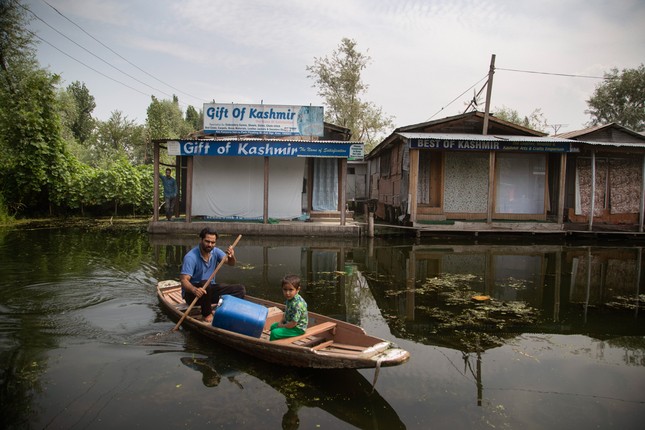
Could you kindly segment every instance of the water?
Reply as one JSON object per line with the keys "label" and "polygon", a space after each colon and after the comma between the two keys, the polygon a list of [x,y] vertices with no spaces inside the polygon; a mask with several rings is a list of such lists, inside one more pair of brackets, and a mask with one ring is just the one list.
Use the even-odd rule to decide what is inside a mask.
{"label": "water", "polygon": [[[286,368],[257,361],[186,331],[170,332],[174,325],[160,309],[154,292],[157,280],[177,279],[183,254],[196,243],[196,237],[151,237],[139,231],[63,229],[0,230],[0,311],[1,427],[11,429],[212,428],[454,429],[521,428],[641,428],[645,413],[645,291],[641,249],[634,246],[501,244],[417,243],[402,239],[372,241],[310,238],[243,238],[236,248],[238,266],[221,268],[219,281],[246,284],[249,294],[281,302],[280,279],[287,273],[300,273],[305,284],[302,293],[312,310],[362,325],[369,333],[391,340],[412,353],[409,363],[381,370],[373,390],[374,370],[328,371]],[[221,236],[218,245],[224,248],[235,238]],[[490,296],[491,301],[473,302],[474,295]]]}

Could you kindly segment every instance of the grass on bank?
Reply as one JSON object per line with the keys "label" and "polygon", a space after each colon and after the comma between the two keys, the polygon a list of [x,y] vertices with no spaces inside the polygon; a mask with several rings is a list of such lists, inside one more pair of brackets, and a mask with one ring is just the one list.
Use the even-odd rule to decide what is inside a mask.
{"label": "grass on bank", "polygon": [[60,217],[15,219],[14,217],[3,217],[0,212],[0,228],[17,228],[21,229],[40,228],[67,228],[74,227],[79,228],[120,229],[146,228],[153,217],[147,216],[134,217],[132,216],[114,217],[101,217],[97,218],[85,217]]}

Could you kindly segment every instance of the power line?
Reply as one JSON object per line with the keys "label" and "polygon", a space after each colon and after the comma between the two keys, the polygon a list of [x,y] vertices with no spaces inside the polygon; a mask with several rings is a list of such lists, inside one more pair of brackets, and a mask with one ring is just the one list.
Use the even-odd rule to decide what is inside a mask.
{"label": "power line", "polygon": [[526,70],[513,69],[501,68],[496,68],[495,70],[507,71],[524,73],[549,75],[569,77],[584,78],[596,79],[609,80],[614,79],[612,78],[595,76],[585,75],[568,74],[560,73],[545,72]]}
{"label": "power line", "polygon": [[[37,34],[29,30],[25,30],[33,36],[46,43],[53,48],[66,56],[91,70],[108,79],[114,82],[122,85],[147,97],[152,97],[153,95],[142,91],[127,84],[102,72],[98,70],[76,58],[70,54],[57,47],[50,42],[41,37]],[[189,107],[183,103],[178,101],[178,104],[185,108]]]}
{"label": "power line", "polygon": [[[32,11],[26,7],[27,12],[28,11],[38,19],[50,28],[88,53],[101,61],[116,70],[120,72],[134,80],[152,89],[172,98],[172,95],[167,93],[144,82],[122,70],[100,57],[81,45],[64,34],[55,28],[45,21]],[[42,38],[39,39],[43,40]]]}
{"label": "power line", "polygon": [[44,39],[37,34],[28,30],[27,31],[32,35],[42,41],[46,43],[58,51],[75,61],[95,72],[113,81],[122,85],[139,93],[149,97],[150,95],[131,86],[123,82],[111,77],[96,69],[88,65],[69,54],[54,45],[48,41]]}
{"label": "power line", "polygon": [[[560,73],[545,72],[526,70],[513,69],[503,68],[495,68],[495,70],[507,71],[524,73],[549,75],[569,77],[582,78],[597,79],[608,80],[615,79],[610,77],[604,77],[585,75],[568,74]],[[433,118],[447,107],[463,96],[463,95],[485,79],[489,76],[487,75],[481,79],[466,90],[434,114],[427,120],[429,120]]]}
{"label": "power line", "polygon": [[190,94],[180,90],[169,84],[161,80],[144,70],[121,55],[105,44],[89,33],[79,25],[66,16],[53,6],[45,0],[42,1],[46,4],[61,16],[74,25],[98,43],[116,55],[120,58],[140,71],[154,79],[159,82],[171,88],[176,91],[200,101],[208,101],[202,98],[194,96]]}
{"label": "power line", "polygon": [[479,84],[479,83],[488,78],[488,74],[485,75],[485,76],[472,85],[467,89],[456,97],[445,106],[443,107],[429,118],[428,117],[428,121],[430,120],[442,111],[464,95],[466,93],[472,89]]}

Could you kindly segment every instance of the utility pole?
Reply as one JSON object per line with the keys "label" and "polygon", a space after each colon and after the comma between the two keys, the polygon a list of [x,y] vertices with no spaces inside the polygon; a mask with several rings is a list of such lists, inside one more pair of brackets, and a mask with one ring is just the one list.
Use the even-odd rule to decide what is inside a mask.
{"label": "utility pole", "polygon": [[[487,224],[492,224],[493,204],[495,167],[496,157],[495,151],[489,151],[489,172],[488,185],[487,208]],[[487,89],[482,134],[487,136],[490,110],[490,105],[492,89],[493,78],[495,66],[495,54],[492,53],[487,84]]]}
{"label": "utility pole", "polygon": [[485,105],[485,110],[483,124],[483,129],[482,134],[487,135],[488,122],[489,118],[490,108],[491,95],[492,91],[493,78],[495,67],[495,59],[496,55],[492,53],[487,84],[486,100]]}

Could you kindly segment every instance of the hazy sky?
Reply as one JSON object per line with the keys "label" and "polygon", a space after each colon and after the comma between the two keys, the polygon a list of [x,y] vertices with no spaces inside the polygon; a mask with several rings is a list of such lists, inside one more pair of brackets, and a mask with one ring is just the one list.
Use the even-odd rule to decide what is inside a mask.
{"label": "hazy sky", "polygon": [[168,100],[176,93],[184,110],[190,104],[201,110],[203,103],[254,103],[297,105],[323,105],[305,68],[318,57],[330,56],[345,36],[356,41],[358,50],[372,57],[361,78],[370,86],[364,100],[373,102],[394,119],[397,127],[462,113],[475,92],[480,90],[488,73],[492,53],[496,55],[491,107],[506,106],[526,116],[539,107],[550,124],[561,124],[559,132],[581,129],[589,120],[586,101],[602,80],[559,74],[599,77],[612,68],[635,68],[645,61],[645,0],[408,0],[282,0],[278,1],[256,0],[25,0],[35,15],[29,26],[41,39],[37,52],[41,66],[61,75],[65,86],[76,80],[84,82],[96,100],[95,118],[106,120],[115,109],[138,123],[144,123],[151,95]]}

